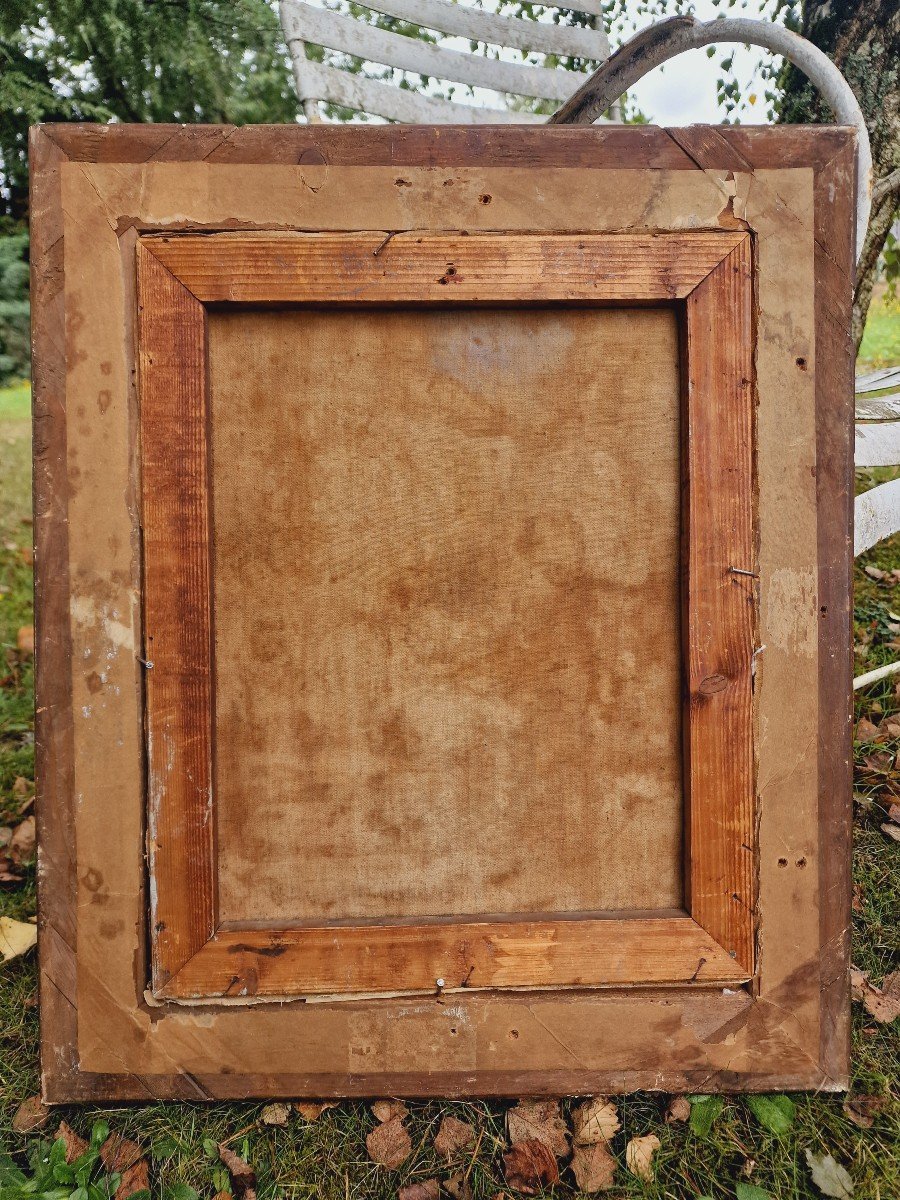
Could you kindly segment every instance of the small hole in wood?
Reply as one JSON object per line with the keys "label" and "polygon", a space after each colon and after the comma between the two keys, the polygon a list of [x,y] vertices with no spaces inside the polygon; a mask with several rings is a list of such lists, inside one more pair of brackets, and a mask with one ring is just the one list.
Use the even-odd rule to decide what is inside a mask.
{"label": "small hole in wood", "polygon": [[491,194],[484,194],[480,195],[479,199],[480,203],[486,205],[490,203],[492,199]]}
{"label": "small hole in wood", "polygon": [[515,1040],[519,1038],[519,1032],[515,1029],[511,1029],[509,1033],[510,1039]]}
{"label": "small hole in wood", "polygon": [[457,1028],[455,1027],[451,1027],[450,1032],[451,1035],[456,1036],[457,1034]]}
{"label": "small hole in wood", "polygon": [[801,857],[801,858],[797,860],[797,864],[796,864],[799,868],[803,868],[807,865],[807,861],[805,857]]}
{"label": "small hole in wood", "polygon": [[799,357],[796,359],[796,363],[801,370],[807,370],[807,360],[803,357]]}
{"label": "small hole in wood", "polygon": [[787,858],[782,857],[778,859],[778,866],[781,868],[786,868],[788,864]]}

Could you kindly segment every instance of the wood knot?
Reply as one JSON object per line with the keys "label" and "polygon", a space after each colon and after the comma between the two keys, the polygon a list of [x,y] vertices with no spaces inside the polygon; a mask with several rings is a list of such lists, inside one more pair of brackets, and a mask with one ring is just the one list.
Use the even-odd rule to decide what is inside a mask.
{"label": "wood knot", "polygon": [[700,694],[706,696],[715,694],[724,690],[728,685],[728,681],[726,677],[720,674],[713,674],[703,679],[700,684],[698,689]]}

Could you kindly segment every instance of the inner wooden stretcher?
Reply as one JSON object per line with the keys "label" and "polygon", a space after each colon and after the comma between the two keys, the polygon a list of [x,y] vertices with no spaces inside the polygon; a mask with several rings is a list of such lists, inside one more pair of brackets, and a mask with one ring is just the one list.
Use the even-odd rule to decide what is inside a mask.
{"label": "inner wooden stretcher", "polygon": [[214,656],[214,810],[217,832],[219,918],[223,923],[279,925],[449,916],[677,909],[684,907],[679,595],[680,463],[678,330],[670,307],[405,310],[254,310],[235,307],[208,313]]}

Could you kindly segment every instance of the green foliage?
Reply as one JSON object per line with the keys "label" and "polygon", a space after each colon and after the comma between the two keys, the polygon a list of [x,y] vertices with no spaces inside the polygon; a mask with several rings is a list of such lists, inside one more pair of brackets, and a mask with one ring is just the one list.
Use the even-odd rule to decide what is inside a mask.
{"label": "green foliage", "polygon": [[793,1101],[785,1095],[749,1095],[747,1099],[747,1105],[760,1124],[771,1133],[781,1136],[789,1132],[794,1122],[796,1107]]}
{"label": "green foliage", "polygon": [[28,283],[29,271],[27,259],[28,234],[20,230],[4,236],[0,234],[0,386],[24,378],[28,374],[30,353]]}
{"label": "green foliage", "polygon": [[736,1200],[773,1200],[771,1194],[760,1187],[741,1181],[736,1184]]}
{"label": "green foliage", "polygon": [[27,125],[40,121],[79,120],[142,122],[190,122],[232,123],[293,121],[298,113],[283,38],[275,10],[268,0],[4,0],[0,8],[0,177],[7,193],[0,200],[7,213],[21,219],[27,207]]}
{"label": "green foliage", "polygon": [[690,1128],[697,1137],[704,1138],[708,1137],[716,1120],[724,1107],[724,1099],[720,1096],[693,1096],[689,1098],[691,1103]]}
{"label": "green foliage", "polygon": [[[82,1154],[70,1163],[66,1162],[66,1144],[61,1138],[53,1142],[38,1141],[29,1154],[30,1175],[19,1169],[8,1155],[0,1156],[0,1200],[112,1200],[122,1178],[118,1173],[106,1174],[99,1151],[109,1134],[109,1127],[103,1120],[94,1123],[89,1144]],[[149,1200],[150,1194],[146,1189],[131,1194],[131,1200]]]}

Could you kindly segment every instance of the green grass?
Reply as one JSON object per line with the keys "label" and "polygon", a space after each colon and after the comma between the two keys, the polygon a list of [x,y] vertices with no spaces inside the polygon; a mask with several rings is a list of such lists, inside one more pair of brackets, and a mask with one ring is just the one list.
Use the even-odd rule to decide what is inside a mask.
{"label": "green grass", "polygon": [[[231,1147],[251,1160],[259,1175],[261,1197],[388,1200],[406,1183],[449,1173],[436,1161],[431,1144],[442,1115],[451,1112],[475,1125],[480,1137],[475,1155],[464,1160],[475,1200],[487,1200],[502,1191],[503,1103],[411,1103],[410,1125],[415,1153],[398,1172],[387,1172],[368,1161],[363,1139],[375,1122],[366,1105],[353,1102],[328,1111],[313,1125],[294,1115],[286,1130],[260,1124],[261,1104],[159,1104],[59,1111],[84,1136],[101,1115],[113,1129],[139,1141],[150,1155],[153,1197],[176,1197],[178,1184],[187,1184],[208,1199],[225,1183],[221,1166],[204,1150],[204,1142],[235,1138]],[[860,1129],[844,1114],[842,1097],[799,1095],[793,1128],[780,1138],[764,1130],[742,1098],[729,1099],[706,1137],[662,1121],[665,1097],[640,1093],[618,1099],[623,1128],[613,1147],[623,1163],[625,1139],[652,1131],[661,1139],[655,1182],[646,1185],[619,1169],[616,1188],[604,1195],[655,1200],[733,1199],[747,1161],[755,1162],[748,1179],[776,1200],[817,1199],[802,1151],[830,1152],[852,1172],[858,1200],[896,1200],[900,1195],[900,1104],[896,1092],[900,1071],[899,1025],[877,1025],[853,1005],[853,1092],[887,1099],[871,1130]],[[30,540],[28,397],[21,388],[0,393],[0,638],[0,823],[10,823],[20,802],[11,791],[16,775],[32,776],[30,664],[10,653],[18,627],[31,621],[31,569],[21,548]],[[853,960],[877,981],[900,964],[897,915],[900,910],[900,847],[880,831],[889,792],[898,782],[876,781],[864,768],[870,749],[858,745],[854,850]],[[0,968],[0,1141],[19,1157],[36,1139],[12,1135],[9,1123],[20,1101],[38,1091],[38,1017],[32,1003],[37,982],[34,955]],[[900,636],[891,629],[900,608],[900,587],[873,580],[862,570],[867,564],[900,569],[900,536],[875,548],[857,564],[854,631],[857,673],[900,655]],[[875,308],[865,346],[870,362],[900,360],[900,311]],[[858,713],[877,721],[886,713],[900,712],[900,696],[889,680],[856,697]],[[19,917],[34,912],[33,882],[0,893],[0,912]],[[571,1179],[565,1176],[555,1195],[576,1195]],[[887,476],[882,472],[860,481],[860,487]]]}
{"label": "green grass", "polygon": [[886,299],[883,284],[876,288],[875,296],[868,315],[859,357],[859,364],[862,369],[871,369],[900,363],[900,296],[891,302]]}

